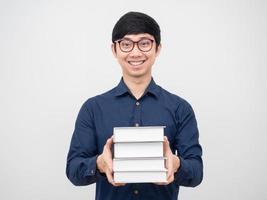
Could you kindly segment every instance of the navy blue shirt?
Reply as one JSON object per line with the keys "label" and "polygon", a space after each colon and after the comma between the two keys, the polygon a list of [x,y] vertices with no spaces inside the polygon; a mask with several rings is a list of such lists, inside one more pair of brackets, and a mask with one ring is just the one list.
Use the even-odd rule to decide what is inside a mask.
{"label": "navy blue shirt", "polygon": [[[99,200],[129,200],[131,199],[176,200],[179,192],[179,186],[185,186],[194,187],[201,183],[203,175],[202,150],[199,141],[199,134],[196,119],[192,108],[188,102],[181,98],[175,95],[170,93],[159,86],[152,80],[141,98],[137,100],[131,93],[122,78],[119,85],[106,93],[90,98],[83,104],[79,112],[76,122],[67,159],[66,175],[74,185],[81,186],[96,183],[96,199]],[[102,151],[107,139],[112,136],[114,127],[127,127],[129,126],[166,126],[164,134],[168,137],[172,151],[179,156],[181,164],[179,169],[175,174],[175,180],[170,184],[165,186],[148,183],[126,184],[125,186],[115,187],[110,184],[105,176],[96,169],[96,158]]]}

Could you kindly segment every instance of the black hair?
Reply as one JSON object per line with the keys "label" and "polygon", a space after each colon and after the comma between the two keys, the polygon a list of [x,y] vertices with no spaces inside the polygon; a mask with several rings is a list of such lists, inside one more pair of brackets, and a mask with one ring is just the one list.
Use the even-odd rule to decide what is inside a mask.
{"label": "black hair", "polygon": [[157,22],[151,17],[143,13],[139,12],[129,12],[125,14],[117,21],[117,22],[114,27],[112,33],[112,40],[113,44],[116,40],[123,38],[123,37],[128,34],[132,34],[147,33],[153,36],[154,36],[155,41],[157,47],[160,43],[161,39],[160,32],[160,28]]}

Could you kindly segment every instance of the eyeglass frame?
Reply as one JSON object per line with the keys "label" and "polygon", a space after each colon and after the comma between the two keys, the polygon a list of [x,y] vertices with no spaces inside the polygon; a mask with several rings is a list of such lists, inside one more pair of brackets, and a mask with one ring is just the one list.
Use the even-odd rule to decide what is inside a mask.
{"label": "eyeglass frame", "polygon": [[[136,41],[136,42],[130,39],[126,38],[122,39],[121,39],[114,42],[114,43],[118,43],[119,45],[120,50],[123,52],[128,53],[132,51],[134,48],[136,43],[138,49],[142,52],[148,52],[153,48],[153,44],[155,41],[155,40],[148,38],[143,38],[138,41]],[[138,43],[143,40],[146,40],[144,39],[151,41],[152,44],[150,49],[146,51],[141,50],[139,47]],[[121,49],[120,42],[124,41],[122,40],[127,40],[132,42],[133,44],[132,49],[128,51],[124,51]]]}

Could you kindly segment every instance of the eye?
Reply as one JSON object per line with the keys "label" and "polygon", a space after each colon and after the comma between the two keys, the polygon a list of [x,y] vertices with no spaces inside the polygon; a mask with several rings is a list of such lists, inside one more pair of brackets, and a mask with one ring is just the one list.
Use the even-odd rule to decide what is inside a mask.
{"label": "eye", "polygon": [[132,46],[132,42],[127,40],[124,40],[120,42],[121,47],[126,48],[128,48]]}
{"label": "eye", "polygon": [[142,47],[147,47],[151,45],[151,41],[147,39],[142,39],[144,40],[139,41],[139,45]]}

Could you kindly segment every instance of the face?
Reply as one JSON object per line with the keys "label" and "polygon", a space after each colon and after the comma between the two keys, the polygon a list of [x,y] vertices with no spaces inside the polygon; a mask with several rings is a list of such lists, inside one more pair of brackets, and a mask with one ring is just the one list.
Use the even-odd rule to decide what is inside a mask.
{"label": "face", "polygon": [[[126,35],[121,39],[125,39],[130,40],[134,42],[137,42],[145,38],[146,39],[153,40],[152,47],[149,51],[144,52],[139,49],[137,43],[135,43],[133,49],[129,52],[124,52],[120,49],[118,41],[114,43],[116,44],[112,44],[112,50],[115,57],[118,61],[122,68],[122,70],[124,78],[147,78],[151,76],[151,70],[156,58],[159,54],[161,47],[161,45],[159,45],[156,51],[156,43],[153,36],[149,34],[136,34],[134,35]],[[142,45],[146,46],[146,43],[139,43],[140,48]],[[126,49],[128,44],[127,43],[125,44],[120,44],[126,46]]]}

